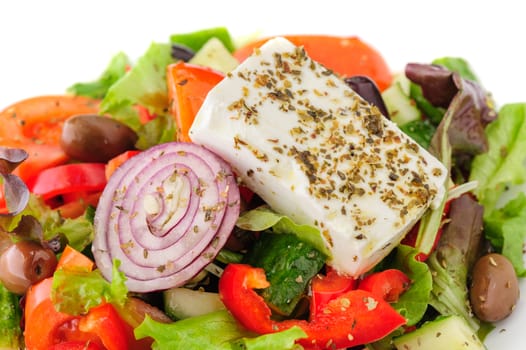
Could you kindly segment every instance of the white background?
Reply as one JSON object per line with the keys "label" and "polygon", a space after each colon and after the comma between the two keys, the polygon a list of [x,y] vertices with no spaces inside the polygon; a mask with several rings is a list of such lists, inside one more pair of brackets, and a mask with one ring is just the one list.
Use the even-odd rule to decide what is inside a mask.
{"label": "white background", "polygon": [[[19,99],[41,94],[61,93],[74,82],[96,79],[112,56],[119,51],[124,51],[136,59],[154,41],[167,42],[170,34],[217,26],[227,26],[236,38],[254,34],[321,33],[359,36],[382,53],[393,71],[402,70],[406,62],[428,62],[434,58],[444,56],[459,56],[468,59],[486,88],[492,92],[497,103],[526,102],[526,89],[525,14],[519,1],[393,1],[334,1],[241,0],[137,1],[1,1],[0,6],[0,109]],[[489,349],[517,349],[522,324],[526,323],[526,304],[524,300],[511,318],[499,325],[488,342]]]}

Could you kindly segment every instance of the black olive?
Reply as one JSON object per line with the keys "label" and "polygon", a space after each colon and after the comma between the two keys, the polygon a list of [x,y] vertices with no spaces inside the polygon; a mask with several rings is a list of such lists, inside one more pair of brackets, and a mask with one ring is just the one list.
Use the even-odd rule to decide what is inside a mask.
{"label": "black olive", "polygon": [[57,259],[54,253],[51,249],[45,248],[33,241],[24,240],[13,244],[0,256],[0,280],[7,289],[16,294],[24,294],[30,286],[48,277],[52,276],[57,264]]}
{"label": "black olive", "polygon": [[112,158],[128,150],[134,149],[137,136],[135,132],[126,125],[114,119],[98,115],[78,115],[68,119],[64,124],[61,136],[61,147],[67,155],[74,159],[85,162],[106,162]]}
{"label": "black olive", "polygon": [[171,56],[175,59],[181,60],[185,62],[187,62],[191,59],[192,59],[195,54],[195,52],[191,49],[183,45],[177,44],[172,44],[171,49]]}

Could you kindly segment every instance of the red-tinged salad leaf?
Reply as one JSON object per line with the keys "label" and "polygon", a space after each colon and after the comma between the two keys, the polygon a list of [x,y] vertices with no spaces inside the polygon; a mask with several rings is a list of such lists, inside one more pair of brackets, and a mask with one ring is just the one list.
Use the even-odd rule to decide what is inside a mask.
{"label": "red-tinged salad leaf", "polygon": [[464,79],[456,72],[452,72],[442,66],[427,64],[410,63],[406,66],[405,75],[413,82],[421,86],[425,98],[435,106],[447,108],[449,113],[453,114],[451,126],[448,130],[450,143],[454,153],[466,153],[472,155],[480,154],[487,151],[488,147],[484,128],[497,117],[491,99],[482,86],[472,80]]}
{"label": "red-tinged salad leaf", "polygon": [[122,77],[124,76],[127,70],[131,66],[131,62],[128,56],[123,52],[119,52],[111,59],[108,65],[99,78],[96,80],[88,82],[80,82],[68,87],[67,92],[77,95],[85,96],[97,99],[103,99],[109,88]]}
{"label": "red-tinged salad leaf", "polygon": [[72,219],[69,218],[65,219],[61,217],[59,212],[46,205],[43,200],[33,195],[31,195],[27,206],[20,214],[13,218],[11,230],[15,229],[22,217],[26,216],[34,218],[41,226],[42,237],[37,237],[42,243],[47,242],[43,245],[49,245],[56,252],[68,244],[79,251],[84,250],[91,242],[93,238],[93,225],[91,220],[86,216],[82,216]]}
{"label": "red-tinged salad leaf", "polygon": [[433,287],[430,304],[442,315],[459,315],[465,318],[469,325],[476,331],[479,327],[479,321],[474,317],[469,303],[467,281],[470,268],[468,261],[472,263],[479,253],[475,252],[479,247],[481,238],[482,218],[482,207],[469,195],[465,194],[451,202],[450,215],[450,221],[445,227],[440,240],[439,245],[427,261],[433,278]]}
{"label": "red-tinged salad leaf", "polygon": [[364,99],[371,104],[377,107],[380,111],[385,117],[389,118],[389,113],[386,106],[381,94],[375,82],[367,76],[363,76],[359,75],[345,78],[344,80],[349,87]]}
{"label": "red-tinged salad leaf", "polygon": [[51,295],[53,301],[57,310],[58,311],[74,315],[86,314],[92,307],[95,307],[105,302],[113,303],[117,305],[123,306],[127,299],[128,291],[125,285],[125,276],[118,269],[121,263],[117,260],[113,262],[111,283],[104,278],[98,269],[93,270],[78,268],[57,269],[54,274]]}
{"label": "red-tinged salad leaf", "polygon": [[29,199],[29,191],[23,180],[11,173],[14,169],[28,157],[27,152],[21,149],[16,149],[0,147],[0,182],[3,186],[3,190],[0,188],[0,200],[5,200],[5,206],[7,210],[3,210],[0,204],[0,216],[8,216],[10,217],[19,214],[25,207]]}
{"label": "red-tinged salad leaf", "polygon": [[139,339],[150,337],[154,339],[152,348],[156,350],[181,349],[199,349],[222,350],[240,349],[253,350],[279,349],[288,350],[298,349],[295,341],[307,335],[297,326],[281,332],[259,336],[243,328],[232,316],[228,311],[222,310],[200,316],[194,317],[168,324],[155,321],[148,316],[144,320],[135,330],[135,336]]}

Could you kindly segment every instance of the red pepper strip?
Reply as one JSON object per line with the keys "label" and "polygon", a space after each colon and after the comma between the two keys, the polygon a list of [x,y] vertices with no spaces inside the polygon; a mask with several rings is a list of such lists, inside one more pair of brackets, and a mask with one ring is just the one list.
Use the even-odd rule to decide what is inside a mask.
{"label": "red pepper strip", "polygon": [[[448,216],[451,203],[451,199],[445,203],[444,209],[442,215],[442,223],[437,231],[433,245],[430,252],[427,254],[424,252],[420,252],[415,256],[415,260],[422,262],[426,261],[429,256],[435,249],[440,239],[443,229],[444,219]],[[418,239],[419,225],[421,223],[417,223],[406,235],[401,242],[401,244],[407,245],[415,248]]]}
{"label": "red pepper strip", "polygon": [[54,345],[48,348],[48,350],[104,350],[101,346],[94,342],[90,342],[74,341],[68,341],[70,342],[65,342],[57,344]]}
{"label": "red pepper strip", "polygon": [[167,66],[167,80],[169,99],[172,103],[170,111],[173,116],[177,126],[177,135],[178,141],[190,142],[189,131],[196,115],[206,96],[211,89],[224,78],[223,74],[210,68],[191,64],[181,61]]}
{"label": "red pepper strip", "polygon": [[409,288],[411,281],[408,276],[401,271],[396,269],[390,269],[378,272],[367,275],[364,279],[360,281],[358,288],[370,292],[377,297],[389,302],[394,302],[398,301],[399,297],[403,293]]}
{"label": "red pepper strip", "polygon": [[262,298],[251,288],[263,288],[268,285],[263,270],[242,264],[228,264],[219,282],[219,292],[224,304],[237,320],[246,328],[257,333],[264,334],[288,329],[294,326],[298,326],[306,332],[308,338],[298,341],[303,346],[310,349],[343,348],[350,347],[372,342],[381,339],[406,322],[388,303],[369,292],[361,290],[355,290],[349,291],[332,300],[318,313],[310,321],[298,320],[275,321],[271,319],[271,311]]}
{"label": "red pepper strip", "polygon": [[311,319],[330,301],[351,290],[355,289],[357,284],[357,280],[353,278],[340,275],[333,269],[329,268],[326,275],[318,275],[313,278],[311,282],[311,291],[310,314]]}
{"label": "red pepper strip", "polygon": [[80,191],[91,192],[101,191],[106,186],[105,169],[105,164],[101,163],[76,163],[72,164],[68,164],[46,169],[41,172],[29,180],[27,184],[30,191],[46,200],[56,196]]}
{"label": "red pepper strip", "polygon": [[111,304],[106,303],[89,310],[88,314],[80,319],[79,326],[79,330],[83,332],[97,334],[104,346],[108,350],[125,350],[129,349],[130,345],[128,341],[128,335],[132,335],[128,328],[132,327],[127,326]]}
{"label": "red pepper strip", "polygon": [[266,278],[264,270],[260,268],[254,268],[248,265],[242,264],[229,264],[225,269],[219,281],[219,291],[222,301],[236,319],[240,321],[244,327],[255,332],[263,334],[276,332],[270,319],[271,314],[271,310],[265,302],[253,289],[263,289],[270,285]]}

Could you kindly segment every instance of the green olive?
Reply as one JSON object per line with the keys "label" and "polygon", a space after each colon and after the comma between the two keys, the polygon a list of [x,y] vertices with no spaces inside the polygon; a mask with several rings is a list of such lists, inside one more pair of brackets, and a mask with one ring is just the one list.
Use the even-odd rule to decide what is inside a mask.
{"label": "green olive", "polygon": [[32,241],[20,241],[11,245],[8,249],[4,251],[0,257],[0,280],[7,289],[16,294],[24,294],[31,285],[53,275],[55,269],[57,265],[57,259],[54,253],[51,249],[42,247],[40,244]]}
{"label": "green olive", "polygon": [[65,153],[73,159],[85,162],[106,162],[121,153],[135,148],[135,143],[137,140],[137,134],[130,128],[126,125],[114,119],[108,117],[97,115],[78,115],[68,119],[64,124],[61,136],[61,146]]}
{"label": "green olive", "polygon": [[507,258],[500,254],[493,253],[482,256],[475,264],[472,274],[472,281],[470,289],[470,299],[473,310],[476,316],[483,321],[492,322],[500,321],[508,316],[514,308],[518,300],[520,291],[519,290],[518,279],[512,264]]}

